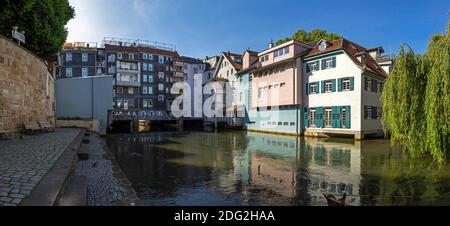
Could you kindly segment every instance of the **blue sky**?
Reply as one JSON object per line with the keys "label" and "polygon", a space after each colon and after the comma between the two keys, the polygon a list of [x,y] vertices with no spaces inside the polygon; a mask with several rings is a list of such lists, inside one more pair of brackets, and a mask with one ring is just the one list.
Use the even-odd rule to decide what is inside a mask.
{"label": "blue sky", "polygon": [[199,58],[216,55],[223,51],[242,53],[247,48],[257,51],[265,49],[271,39],[276,40],[289,35],[301,28],[307,29],[322,28],[342,35],[346,38],[366,47],[384,46],[386,52],[396,52],[401,43],[407,43],[417,52],[423,52],[426,48],[429,37],[436,32],[444,32],[450,8],[450,0],[397,1],[393,0],[363,1],[333,1],[273,0],[269,1],[265,0],[69,0],[71,5],[75,7],[76,18],[69,22],[69,42],[78,41],[100,42],[105,37],[138,38],[175,44],[180,54]]}

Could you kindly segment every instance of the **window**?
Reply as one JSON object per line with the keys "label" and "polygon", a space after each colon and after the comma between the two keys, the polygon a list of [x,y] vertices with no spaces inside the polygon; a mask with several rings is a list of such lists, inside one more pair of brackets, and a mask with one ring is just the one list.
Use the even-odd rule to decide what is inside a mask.
{"label": "window", "polygon": [[309,94],[313,94],[318,93],[318,90],[317,83],[310,83],[309,86]]}
{"label": "window", "polygon": [[332,86],[332,81],[326,81],[325,84],[325,92],[328,93],[333,91]]}
{"label": "window", "polygon": [[295,122],[290,122],[290,126],[295,126]]}
{"label": "window", "polygon": [[377,119],[381,119],[382,115],[382,108],[381,107],[377,107]]}
{"label": "window", "polygon": [[326,59],[325,62],[325,69],[328,69],[333,67],[332,59]]}
{"label": "window", "polygon": [[148,82],[153,82],[153,75],[148,75]]}
{"label": "window", "polygon": [[68,62],[72,61],[72,53],[66,53],[66,61]]}
{"label": "window", "polygon": [[345,91],[349,91],[351,90],[350,83],[350,79],[346,78],[348,79],[343,79],[342,82],[342,89]]}
{"label": "window", "polygon": [[378,90],[378,81],[373,79],[372,78],[371,84],[372,82],[371,87],[372,92],[376,92],[377,94]]}
{"label": "window", "polygon": [[148,64],[147,63],[143,63],[143,69],[144,71],[148,71]]}
{"label": "window", "polygon": [[164,85],[161,83],[159,83],[158,86],[159,91],[163,91],[164,89]]}
{"label": "window", "polygon": [[117,100],[117,107],[120,108],[122,107],[122,100]]}
{"label": "window", "polygon": [[143,82],[148,82],[148,75],[143,75]]}
{"label": "window", "polygon": [[165,91],[168,95],[169,91],[169,88],[166,87],[165,90]]}
{"label": "window", "polygon": [[87,62],[88,60],[88,54],[86,53],[82,53],[82,62]]}
{"label": "window", "polygon": [[82,77],[87,77],[88,75],[88,68],[82,68]]}
{"label": "window", "polygon": [[371,85],[371,79],[367,77],[364,77],[364,90],[366,91],[370,91]]}
{"label": "window", "polygon": [[341,126],[342,128],[346,128],[347,120],[348,115],[347,110],[346,108],[342,108],[341,115]]}
{"label": "window", "polygon": [[316,109],[310,109],[309,116],[309,122],[310,126],[316,126]]}
{"label": "window", "polygon": [[117,94],[123,94],[123,87],[117,87],[117,91],[116,89]]}
{"label": "window", "polygon": [[143,59],[146,60],[148,59],[148,54],[144,53],[143,55]]}
{"label": "window", "polygon": [[148,94],[153,94],[153,87],[149,86],[147,87],[148,89]]}
{"label": "window", "polygon": [[283,126],[288,126],[289,124],[289,122],[283,122]]}
{"label": "window", "polygon": [[134,94],[134,88],[133,87],[129,87],[128,90],[128,94]]}
{"label": "window", "polygon": [[108,61],[111,62],[115,62],[115,54],[111,54],[110,56],[109,54]]}
{"label": "window", "polygon": [[164,72],[159,72],[158,75],[159,80],[160,79],[164,79]]}
{"label": "window", "polygon": [[148,94],[147,86],[143,86],[143,94]]}
{"label": "window", "polygon": [[281,88],[285,87],[286,83],[281,83],[280,85],[280,89]]}
{"label": "window", "polygon": [[261,86],[258,90],[258,98],[261,98],[263,89]]}
{"label": "window", "polygon": [[160,64],[164,64],[164,56],[159,56],[159,62]]}
{"label": "window", "polygon": [[72,68],[66,68],[66,77],[72,77],[73,76],[72,73]]}
{"label": "window", "polygon": [[308,63],[306,69],[308,74],[310,72],[318,71],[319,66],[319,62],[317,60],[316,62]]}
{"label": "window", "polygon": [[143,102],[143,107],[146,108],[148,107],[148,101],[144,99]]}
{"label": "window", "polygon": [[129,54],[129,58],[130,60],[134,60],[134,54]]}
{"label": "window", "polygon": [[158,95],[158,101],[164,101],[164,96],[162,95]]}
{"label": "window", "polygon": [[326,108],[325,111],[325,127],[332,127],[332,109],[330,108]]}
{"label": "window", "polygon": [[364,119],[368,119],[367,120],[372,118],[372,110],[371,106],[366,106],[368,105],[364,106]]}
{"label": "window", "polygon": [[148,71],[153,71],[153,64],[148,64]]}
{"label": "window", "polygon": [[114,66],[110,66],[108,69],[108,73],[110,73],[114,74],[116,71],[116,67]]}
{"label": "window", "polygon": [[118,57],[117,55],[118,59],[122,59],[122,53],[118,53]]}

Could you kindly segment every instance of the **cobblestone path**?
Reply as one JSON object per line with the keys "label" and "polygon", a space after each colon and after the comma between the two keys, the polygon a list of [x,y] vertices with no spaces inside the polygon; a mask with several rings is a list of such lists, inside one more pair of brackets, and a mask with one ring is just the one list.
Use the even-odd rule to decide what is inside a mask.
{"label": "cobblestone path", "polygon": [[0,206],[15,206],[20,204],[26,197],[30,195],[35,187],[42,179],[71,142],[72,142],[80,131],[77,129],[57,129],[52,133],[44,133],[31,136],[25,136],[23,140],[16,139],[12,140],[0,140]]}

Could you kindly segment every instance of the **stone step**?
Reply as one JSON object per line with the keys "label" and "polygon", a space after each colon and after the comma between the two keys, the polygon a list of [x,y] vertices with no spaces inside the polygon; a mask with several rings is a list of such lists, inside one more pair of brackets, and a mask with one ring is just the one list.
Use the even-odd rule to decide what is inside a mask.
{"label": "stone step", "polygon": [[69,179],[67,184],[62,194],[58,203],[58,206],[86,206],[87,200],[87,179],[86,177],[78,176],[71,176]]}
{"label": "stone step", "polygon": [[81,146],[77,154],[78,159],[81,160],[88,160],[89,158],[89,152],[87,148],[86,149],[85,145],[81,145]]}

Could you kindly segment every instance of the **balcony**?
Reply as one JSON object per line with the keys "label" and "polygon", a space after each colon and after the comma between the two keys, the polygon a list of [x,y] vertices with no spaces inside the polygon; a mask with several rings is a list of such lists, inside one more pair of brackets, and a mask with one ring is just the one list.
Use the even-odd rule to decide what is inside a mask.
{"label": "balcony", "polygon": [[124,73],[139,74],[140,72],[138,68],[121,67],[117,67],[117,72],[120,73]]}
{"label": "balcony", "polygon": [[184,78],[184,73],[182,72],[177,72],[179,71],[173,73],[175,74],[173,74],[175,77]]}
{"label": "balcony", "polygon": [[140,82],[138,81],[121,81],[117,80],[116,82],[116,86],[123,86],[136,87],[140,87]]}
{"label": "balcony", "polygon": [[173,65],[183,67],[184,65],[184,63],[179,61],[173,61]]}

